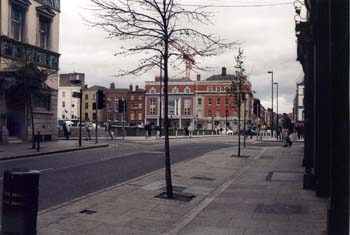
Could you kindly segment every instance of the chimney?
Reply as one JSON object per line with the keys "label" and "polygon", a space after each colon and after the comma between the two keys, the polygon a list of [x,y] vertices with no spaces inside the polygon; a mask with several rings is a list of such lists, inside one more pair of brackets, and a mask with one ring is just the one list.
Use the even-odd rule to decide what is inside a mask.
{"label": "chimney", "polygon": [[139,86],[137,84],[135,87],[136,92],[139,88]]}
{"label": "chimney", "polygon": [[197,81],[201,81],[201,75],[199,74],[197,74]]}
{"label": "chimney", "polygon": [[222,67],[222,76],[226,76],[227,75],[226,71],[227,71],[226,67]]}
{"label": "chimney", "polygon": [[130,84],[129,89],[131,91],[133,91],[133,86],[134,85]]}
{"label": "chimney", "polygon": [[88,89],[88,85],[85,85],[85,89]]}
{"label": "chimney", "polygon": [[115,83],[113,82],[111,83],[110,84],[110,89],[115,89]]}

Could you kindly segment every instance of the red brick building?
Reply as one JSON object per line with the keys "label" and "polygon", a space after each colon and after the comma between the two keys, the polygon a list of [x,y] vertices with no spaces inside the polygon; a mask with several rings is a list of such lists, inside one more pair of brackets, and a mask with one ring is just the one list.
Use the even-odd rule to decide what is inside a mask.
{"label": "red brick building", "polygon": [[119,100],[127,100],[129,89],[125,89],[115,88],[114,82],[113,84],[112,82],[109,89],[105,89],[106,99],[106,106],[105,110],[106,114],[105,113],[106,120],[104,121],[120,121],[125,120],[127,117],[126,113],[124,118],[124,113],[122,112],[118,112],[118,104]]}
{"label": "red brick building", "polygon": [[130,125],[133,126],[142,125],[144,124],[145,114],[145,90],[140,88],[136,85],[134,91],[132,85],[130,85],[127,97],[127,119]]}
{"label": "red brick building", "polygon": [[[177,126],[181,128],[189,124],[199,129],[204,129],[225,128],[227,120],[227,125],[233,128],[237,126],[238,114],[237,106],[234,101],[234,97],[227,93],[225,89],[230,89],[233,82],[238,84],[239,81],[236,76],[227,74],[224,67],[221,74],[212,76],[205,80],[201,80],[201,78],[198,74],[196,81],[185,79],[170,79],[168,88],[169,98],[169,117],[172,126]],[[160,78],[156,77],[154,81],[150,81],[146,82],[146,96],[145,101],[146,107],[145,120],[159,126],[160,89]],[[246,119],[248,122],[252,120],[253,96],[251,92],[251,84],[245,76],[242,80],[242,90],[245,94],[246,100],[245,111],[246,109]],[[244,112],[244,106],[242,103],[241,118],[243,122]],[[164,103],[162,99],[162,107],[164,107]]]}

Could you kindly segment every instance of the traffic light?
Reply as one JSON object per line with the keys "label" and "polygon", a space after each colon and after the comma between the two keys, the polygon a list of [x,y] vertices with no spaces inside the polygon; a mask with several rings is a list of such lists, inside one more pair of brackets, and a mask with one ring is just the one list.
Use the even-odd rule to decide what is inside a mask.
{"label": "traffic light", "polygon": [[105,94],[103,90],[98,90],[97,93],[97,107],[98,109],[102,109],[106,107],[106,98]]}

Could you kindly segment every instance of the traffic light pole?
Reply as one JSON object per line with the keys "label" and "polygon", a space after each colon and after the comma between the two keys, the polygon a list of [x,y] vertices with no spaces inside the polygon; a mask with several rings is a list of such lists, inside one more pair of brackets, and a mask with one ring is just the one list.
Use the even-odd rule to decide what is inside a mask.
{"label": "traffic light pole", "polygon": [[95,108],[96,112],[96,120],[95,135],[95,142],[97,145],[98,141],[98,114],[99,106],[98,108],[99,101],[98,92],[96,92],[96,104],[95,106],[96,110]]}
{"label": "traffic light pole", "polygon": [[125,140],[125,118],[126,120],[125,116],[126,102],[123,98],[123,140]]}

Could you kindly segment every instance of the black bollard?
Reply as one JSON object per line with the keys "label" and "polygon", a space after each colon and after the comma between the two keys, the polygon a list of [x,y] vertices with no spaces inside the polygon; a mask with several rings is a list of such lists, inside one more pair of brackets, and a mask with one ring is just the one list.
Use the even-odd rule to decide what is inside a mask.
{"label": "black bollard", "polygon": [[1,234],[4,235],[37,235],[37,223],[39,184],[39,180],[40,172],[26,169],[11,169],[4,172],[3,190],[2,209]]}

